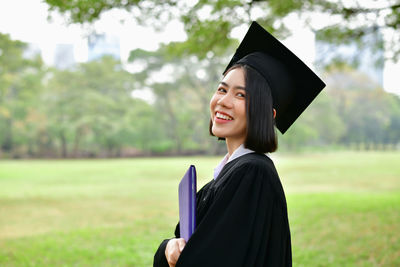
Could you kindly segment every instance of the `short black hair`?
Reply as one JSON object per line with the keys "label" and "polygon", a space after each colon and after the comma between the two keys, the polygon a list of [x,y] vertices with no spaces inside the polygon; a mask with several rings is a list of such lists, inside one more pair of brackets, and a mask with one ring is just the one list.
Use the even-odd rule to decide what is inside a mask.
{"label": "short black hair", "polygon": [[[244,69],[245,81],[245,89],[246,93],[245,97],[246,105],[246,137],[244,145],[247,148],[259,153],[267,153],[276,151],[278,144],[275,127],[275,122],[273,114],[273,102],[271,90],[265,78],[253,68],[247,65],[238,63],[234,65],[225,72],[224,75],[233,69],[240,68]],[[210,118],[209,130],[210,134],[214,136],[212,132],[212,122]],[[219,140],[224,140],[224,138],[219,138]]]}

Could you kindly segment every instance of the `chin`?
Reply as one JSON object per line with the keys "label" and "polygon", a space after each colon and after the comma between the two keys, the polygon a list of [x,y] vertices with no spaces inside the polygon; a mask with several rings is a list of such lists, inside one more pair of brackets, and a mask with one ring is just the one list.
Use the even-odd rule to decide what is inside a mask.
{"label": "chin", "polygon": [[216,130],[212,130],[212,134],[217,137],[220,138],[225,138],[226,136],[222,133]]}
{"label": "chin", "polygon": [[225,135],[221,134],[219,134],[213,133],[214,136],[220,138],[225,138]]}

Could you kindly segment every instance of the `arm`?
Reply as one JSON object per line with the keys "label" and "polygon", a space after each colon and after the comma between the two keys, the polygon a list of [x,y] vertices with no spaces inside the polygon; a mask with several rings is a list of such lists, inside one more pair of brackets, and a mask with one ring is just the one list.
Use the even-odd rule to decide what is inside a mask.
{"label": "arm", "polygon": [[159,247],[154,256],[153,265],[153,267],[169,267],[169,265],[166,258],[165,253],[166,248],[167,244],[170,239],[163,240]]}
{"label": "arm", "polygon": [[[180,238],[179,223],[178,223],[175,230],[175,238],[165,240],[161,243],[154,256],[153,267],[166,267],[175,266],[176,263],[186,243],[184,239]],[[202,198],[202,195],[207,185],[201,189],[197,194],[197,201]]]}

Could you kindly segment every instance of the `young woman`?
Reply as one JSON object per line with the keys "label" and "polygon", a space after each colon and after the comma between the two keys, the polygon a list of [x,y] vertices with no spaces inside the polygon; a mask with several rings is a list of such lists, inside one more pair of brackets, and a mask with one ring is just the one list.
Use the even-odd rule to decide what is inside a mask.
{"label": "young woman", "polygon": [[325,84],[292,53],[254,21],[230,63],[210,102],[210,134],[226,141],[228,153],[215,169],[214,178],[197,193],[197,206],[196,210],[197,222],[196,230],[187,243],[180,237],[178,224],[175,231],[175,238],[164,240],[154,256],[154,266],[288,266],[292,266],[290,234],[285,196],[279,177],[272,161],[265,153],[276,151],[277,145],[274,124],[282,133],[286,130],[322,89]]}

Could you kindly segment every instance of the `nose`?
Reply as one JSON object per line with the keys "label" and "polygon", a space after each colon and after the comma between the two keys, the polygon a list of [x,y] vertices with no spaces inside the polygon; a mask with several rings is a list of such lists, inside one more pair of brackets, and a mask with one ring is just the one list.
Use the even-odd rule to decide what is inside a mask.
{"label": "nose", "polygon": [[228,108],[232,108],[233,104],[232,102],[232,98],[229,93],[222,96],[222,97],[218,99],[217,104],[224,107]]}

